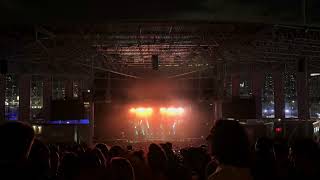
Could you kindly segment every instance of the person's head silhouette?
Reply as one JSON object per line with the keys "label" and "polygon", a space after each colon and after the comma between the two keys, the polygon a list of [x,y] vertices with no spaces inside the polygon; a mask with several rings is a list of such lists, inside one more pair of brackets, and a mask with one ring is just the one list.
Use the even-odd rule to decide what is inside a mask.
{"label": "person's head silhouette", "polygon": [[51,167],[50,158],[50,151],[48,147],[38,139],[35,139],[30,152],[29,159],[29,160],[31,167],[32,172],[35,177],[42,177],[48,176]]}
{"label": "person's head silhouette", "polygon": [[250,152],[249,151],[249,143],[247,135],[244,129],[238,121],[226,120],[219,120],[212,129],[210,134],[207,139],[210,145],[211,153],[219,162],[221,164],[236,166],[247,166],[248,161]]}
{"label": "person's head silhouette", "polygon": [[165,172],[167,168],[167,158],[165,153],[161,148],[161,147],[156,144],[150,144],[149,149],[149,151],[147,155],[148,163],[152,171],[157,174],[158,173],[165,173]]}
{"label": "person's head silhouette", "polygon": [[3,163],[15,164],[24,161],[28,158],[32,144],[34,140],[34,135],[35,137],[34,131],[30,126],[24,123],[20,122],[10,122],[8,123],[2,124],[0,127],[0,142],[1,146],[0,151],[0,162]]}
{"label": "person's head silhouette", "polygon": [[119,157],[115,157],[111,159],[110,166],[111,175],[112,175],[111,179],[114,180],[125,180],[123,179],[130,180],[134,180],[135,178],[134,172],[133,168],[131,164],[127,159]]}

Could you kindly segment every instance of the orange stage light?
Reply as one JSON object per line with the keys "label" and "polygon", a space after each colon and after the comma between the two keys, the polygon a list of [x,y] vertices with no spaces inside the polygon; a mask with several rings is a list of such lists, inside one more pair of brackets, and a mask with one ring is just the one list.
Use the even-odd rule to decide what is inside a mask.
{"label": "orange stage light", "polygon": [[176,114],[176,108],[173,108],[171,107],[167,109],[167,115],[171,116],[175,116]]}
{"label": "orange stage light", "polygon": [[136,111],[136,109],[134,108],[132,108],[128,111],[131,113],[135,113]]}
{"label": "orange stage light", "polygon": [[[185,109],[181,107],[170,107],[168,108],[162,107],[160,108],[159,109],[159,113],[164,116],[180,116],[184,114],[185,113]],[[133,108],[129,109],[129,111],[130,113],[135,115],[139,117],[148,117],[152,116],[153,112],[153,108],[149,107],[136,107],[138,108]]]}
{"label": "orange stage light", "polygon": [[167,113],[166,112],[166,108],[162,107],[160,109],[160,113],[163,114]]}
{"label": "orange stage light", "polygon": [[148,108],[140,107],[138,108],[132,108],[128,111],[131,113],[135,114],[136,116],[143,117],[148,117],[152,115],[153,111],[153,109],[149,107]]}
{"label": "orange stage light", "polygon": [[171,116],[176,116],[184,114],[185,111],[184,108],[180,107],[178,108],[170,107],[168,108],[160,108],[160,112],[162,115]]}

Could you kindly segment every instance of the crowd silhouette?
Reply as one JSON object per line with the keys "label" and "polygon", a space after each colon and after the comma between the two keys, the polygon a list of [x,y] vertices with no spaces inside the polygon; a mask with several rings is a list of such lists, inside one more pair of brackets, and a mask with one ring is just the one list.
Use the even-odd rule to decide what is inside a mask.
{"label": "crowd silhouette", "polygon": [[0,179],[64,180],[189,180],[236,180],[311,179],[318,179],[320,170],[320,155],[319,144],[312,139],[297,139],[289,143],[284,139],[270,139],[266,137],[259,138],[253,146],[249,141],[246,132],[239,122],[228,120],[221,120],[216,122],[206,140],[209,145],[188,146],[181,148],[176,148],[174,143],[151,143],[147,149],[136,148],[134,144],[124,144],[123,146],[99,143],[92,147],[82,144],[47,144],[35,138],[34,130],[27,124],[20,122],[10,122],[0,125],[0,171]]}

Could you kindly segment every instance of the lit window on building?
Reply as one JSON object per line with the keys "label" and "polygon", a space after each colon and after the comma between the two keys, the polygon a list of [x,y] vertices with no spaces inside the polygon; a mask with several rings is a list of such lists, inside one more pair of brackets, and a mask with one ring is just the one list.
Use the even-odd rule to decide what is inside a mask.
{"label": "lit window on building", "polygon": [[240,97],[248,97],[252,96],[251,83],[250,76],[249,78],[248,74],[241,74],[240,77],[240,85],[239,83],[240,88],[239,89]]}
{"label": "lit window on building", "polygon": [[84,111],[85,109],[84,115],[84,119],[90,119],[91,104],[88,102],[84,102]]}
{"label": "lit window on building", "polygon": [[52,99],[54,100],[58,100],[65,99],[66,95],[65,86],[65,80],[56,78],[53,78],[52,85]]}
{"label": "lit window on building", "polygon": [[81,90],[81,84],[79,80],[75,80],[74,82],[73,80],[73,98],[79,98]]}
{"label": "lit window on building", "polygon": [[262,117],[265,118],[273,118],[275,117],[274,102],[274,84],[272,76],[272,74],[266,74],[264,79],[264,83],[262,91]]}
{"label": "lit window on building", "polygon": [[18,120],[19,104],[19,93],[18,82],[16,76],[12,75],[7,75],[6,78],[5,98],[5,119],[8,120]]}
{"label": "lit window on building", "polygon": [[32,76],[31,84],[30,99],[30,111],[31,119],[34,120],[42,120],[44,119],[43,106],[43,80],[41,77],[37,76]]}
{"label": "lit window on building", "polygon": [[310,118],[320,118],[320,76],[310,76],[309,81],[309,94],[310,112]]}
{"label": "lit window on building", "polygon": [[284,76],[284,82],[285,106],[285,118],[298,118],[298,114],[297,97],[296,81],[296,77],[295,73],[285,73]]}

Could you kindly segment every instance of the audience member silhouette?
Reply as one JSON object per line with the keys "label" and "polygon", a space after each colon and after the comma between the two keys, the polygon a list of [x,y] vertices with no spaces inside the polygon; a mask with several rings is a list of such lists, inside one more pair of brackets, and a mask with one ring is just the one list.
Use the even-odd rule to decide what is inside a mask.
{"label": "audience member silhouette", "polygon": [[274,144],[275,160],[275,170],[276,170],[275,174],[277,179],[284,180],[289,178],[289,169],[290,165],[289,156],[289,147],[286,139],[278,138],[274,140]]}
{"label": "audience member silhouette", "polygon": [[95,147],[99,149],[101,151],[105,158],[107,160],[109,152],[109,150],[106,144],[100,143],[98,143],[98,145],[97,143]]}
{"label": "audience member silhouette", "polygon": [[135,179],[138,180],[150,179],[150,170],[147,165],[144,157],[144,153],[141,149],[140,151],[135,151],[129,154],[128,159],[132,165],[133,169],[134,169]]}
{"label": "audience member silhouette", "polygon": [[213,159],[208,163],[208,164],[206,168],[205,175],[205,176],[207,180],[209,176],[215,172],[218,166],[218,164],[217,160]]}
{"label": "audience member silhouette", "polygon": [[275,166],[275,155],[273,143],[271,139],[265,138],[259,138],[256,143],[255,146],[255,159],[252,170],[253,171],[253,175],[255,180],[264,180],[275,179],[275,175],[276,171]]}
{"label": "audience member silhouette", "polygon": [[292,167],[293,173],[292,171],[290,179],[318,179],[319,177],[320,165],[319,166],[320,158],[320,153],[319,146],[311,139],[300,139],[295,142],[291,147]]}
{"label": "audience member silhouette", "polygon": [[191,147],[185,151],[183,155],[184,163],[185,167],[187,168],[189,172],[192,172],[193,179],[198,179],[202,180],[205,179],[205,174],[207,166],[207,165],[210,161],[210,156],[200,147]]}
{"label": "audience member silhouette", "polygon": [[133,168],[131,164],[127,159],[119,157],[115,157],[111,159],[110,165],[111,179],[114,180],[135,180],[135,177]]}
{"label": "audience member silhouette", "polygon": [[24,123],[20,122],[11,122],[0,125],[0,145],[1,143],[0,152],[0,167],[1,171],[0,175],[0,179],[5,179],[9,177],[11,179],[28,178],[30,174],[27,170],[27,162],[29,155],[34,139],[35,135],[33,129],[28,125]]}
{"label": "audience member silhouette", "polygon": [[99,167],[101,168],[105,168],[106,166],[106,161],[105,157],[101,151],[101,150],[97,148],[93,148],[95,149],[92,149],[92,153],[98,158],[99,162]]}
{"label": "audience member silhouette", "polygon": [[61,172],[61,178],[65,180],[75,180],[80,168],[79,163],[79,159],[77,155],[74,153],[68,152],[64,154],[62,159],[60,168]]}
{"label": "audience member silhouette", "polygon": [[50,152],[48,147],[43,143],[39,140],[35,139],[31,149],[29,157],[29,161],[31,166],[28,168],[30,168],[30,172],[32,175],[33,179],[49,179],[50,171]]}
{"label": "audience member silhouette", "polygon": [[102,154],[99,150],[93,149],[92,150],[88,149],[86,152],[79,154],[79,161],[78,159],[79,165],[79,170],[77,173],[76,179],[79,180],[85,180],[89,179],[94,180],[100,179],[103,175],[101,170],[103,167],[102,162],[101,164],[100,156],[102,156]]}
{"label": "audience member silhouette", "polygon": [[211,154],[216,158],[218,162],[218,166],[216,170],[213,174],[209,176],[208,180],[222,180],[226,179],[233,180],[240,180],[244,179],[249,180],[253,179],[251,175],[249,167],[250,157],[249,143],[247,135],[244,129],[239,122],[230,120],[220,120],[216,122],[216,123],[207,139],[208,139],[210,146]]}
{"label": "audience member silhouette", "polygon": [[[46,180],[102,180],[106,179],[117,180],[177,180],[245,180],[294,179],[317,179],[319,170],[320,152],[318,144],[313,139],[299,139],[289,146],[288,140],[282,139],[259,138],[251,152],[247,134],[238,121],[221,120],[216,122],[208,137],[208,146],[198,144],[194,146],[188,142],[176,142],[173,147],[172,143],[157,144],[153,143],[148,146],[148,142],[133,144],[117,143],[109,150],[107,145],[102,143],[96,145],[92,148],[85,144],[64,143],[47,145],[35,137],[34,131],[29,125],[19,122],[11,122],[0,125],[0,141],[1,145],[0,152],[0,179],[23,179]],[[146,158],[143,150],[147,151]],[[184,147],[183,149],[176,147]]]}
{"label": "audience member silhouette", "polygon": [[124,155],[125,151],[124,149],[123,149],[119,146],[112,146],[109,151],[108,158],[109,156],[109,160],[110,159],[114,157],[122,157]]}
{"label": "audience member silhouette", "polygon": [[1,163],[15,164],[27,160],[28,157],[31,149],[32,144],[34,140],[34,132],[32,128],[28,125],[24,123],[20,122],[10,122],[4,124],[0,126],[0,141],[2,146],[0,149],[0,157]]}
{"label": "audience member silhouette", "polygon": [[51,150],[50,153],[50,176],[52,179],[56,179],[59,175],[59,171],[58,171],[60,167],[60,156],[58,152],[54,151]]}
{"label": "audience member silhouette", "polygon": [[148,155],[147,153],[148,164],[151,170],[152,176],[152,178],[158,180],[167,179],[167,158],[164,151],[161,148],[161,147],[155,144],[151,144],[150,143]]}
{"label": "audience member silhouette", "polygon": [[173,152],[173,147],[172,143],[168,142],[167,143],[161,144],[160,144],[167,158],[167,175],[168,179],[173,180],[178,179],[185,180],[189,180],[192,178],[192,174],[190,173],[189,172],[187,167],[185,167],[176,155],[174,151]]}
{"label": "audience member silhouette", "polygon": [[133,151],[133,146],[132,145],[128,145],[127,147],[127,151]]}

